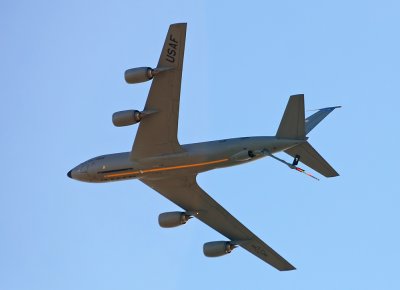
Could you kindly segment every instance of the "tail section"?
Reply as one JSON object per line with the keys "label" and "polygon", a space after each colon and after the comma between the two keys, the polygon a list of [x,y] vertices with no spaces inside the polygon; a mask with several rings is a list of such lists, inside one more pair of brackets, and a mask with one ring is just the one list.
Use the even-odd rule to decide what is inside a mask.
{"label": "tail section", "polygon": [[305,133],[306,135],[315,127],[329,114],[335,109],[338,108],[342,107],[340,106],[334,106],[336,107],[331,107],[320,109],[317,112],[305,119]]}
{"label": "tail section", "polygon": [[292,95],[289,100],[287,105],[276,135],[277,138],[292,139],[305,139],[305,124],[304,101],[304,97],[303,93],[298,95]]}
{"label": "tail section", "polygon": [[[277,138],[290,139],[307,140],[306,135],[314,128],[329,114],[335,109],[340,107],[340,106],[321,109],[306,119],[305,120],[304,107],[304,97],[303,93],[298,95],[292,95],[289,100],[287,105],[276,135]],[[294,158],[293,164],[290,164],[284,161],[283,162],[293,169],[297,169],[296,164],[300,161],[317,172],[326,177],[333,177],[339,175],[325,159],[307,142],[302,142],[296,146],[286,150],[284,152],[288,154]],[[281,159],[274,157],[277,160],[282,161]]]}
{"label": "tail section", "polygon": [[295,158],[322,175],[326,177],[334,177],[339,175],[327,161],[307,142],[305,142],[284,151],[284,152]]}

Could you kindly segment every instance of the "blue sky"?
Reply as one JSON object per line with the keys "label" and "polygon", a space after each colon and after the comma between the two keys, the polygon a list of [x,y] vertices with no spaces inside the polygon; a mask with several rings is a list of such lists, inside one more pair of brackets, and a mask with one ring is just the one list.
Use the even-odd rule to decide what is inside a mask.
{"label": "blue sky", "polygon": [[[400,6],[397,1],[220,1],[73,1],[0,1],[0,45],[1,150],[2,154],[0,202],[0,289],[175,289],[185,287],[193,289],[399,289],[399,251],[400,191],[398,185],[399,100],[398,93],[400,60],[399,17]],[[203,257],[202,243],[223,238],[218,233],[196,220],[176,229],[161,229],[157,222],[158,213],[179,208],[137,180],[103,184],[86,184],[67,179],[66,172],[79,163],[96,155],[130,150],[137,127],[115,128],[111,122],[112,112],[125,109],[142,109],[150,84],[127,85],[122,76],[126,68],[156,65],[168,24],[187,21],[188,27],[180,109],[179,138],[181,144],[241,136],[274,135],[290,94],[305,93],[307,109],[342,105],[310,134],[310,142],[337,170],[342,176],[317,182],[268,158],[250,164],[204,173],[199,178],[199,184],[236,217],[299,269],[291,272],[278,272],[242,249],[237,249],[230,255],[216,259]]]}

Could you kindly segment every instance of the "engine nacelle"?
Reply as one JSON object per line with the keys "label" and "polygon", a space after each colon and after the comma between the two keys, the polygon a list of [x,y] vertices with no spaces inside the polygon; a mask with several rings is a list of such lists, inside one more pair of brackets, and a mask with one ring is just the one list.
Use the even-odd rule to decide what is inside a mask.
{"label": "engine nacelle", "polygon": [[113,124],[118,127],[127,126],[138,123],[142,119],[143,115],[141,111],[135,110],[127,110],[123,111],[120,111],[113,114],[112,119]]}
{"label": "engine nacelle", "polygon": [[169,228],[179,226],[185,224],[191,217],[191,216],[184,212],[180,212],[176,211],[178,212],[168,212],[160,214],[158,220],[160,226],[164,228]]}
{"label": "engine nacelle", "polygon": [[134,68],[126,70],[124,75],[125,77],[125,81],[130,84],[132,84],[144,82],[151,80],[154,76],[155,75],[153,69],[149,67],[137,67],[139,68]]}
{"label": "engine nacelle", "polygon": [[237,246],[227,241],[216,241],[214,242],[209,242],[204,244],[203,247],[203,252],[205,256],[210,257],[217,257],[225,255],[231,253],[231,251]]}

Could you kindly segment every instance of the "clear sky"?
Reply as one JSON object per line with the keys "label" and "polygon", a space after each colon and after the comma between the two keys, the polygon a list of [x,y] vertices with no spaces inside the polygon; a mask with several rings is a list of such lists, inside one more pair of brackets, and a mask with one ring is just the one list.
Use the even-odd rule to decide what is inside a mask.
{"label": "clear sky", "polygon": [[[0,290],[159,289],[329,289],[399,290],[400,201],[399,176],[399,135],[400,5],[397,1],[26,1],[0,1],[0,124],[1,128],[0,253]],[[220,258],[210,259],[202,255],[203,242],[223,239],[221,235],[196,220],[176,229],[161,229],[157,222],[158,213],[179,208],[137,180],[104,184],[85,184],[67,178],[66,172],[79,163],[97,155],[130,150],[137,127],[114,128],[111,122],[112,112],[125,109],[142,109],[150,84],[128,85],[123,80],[124,70],[132,67],[156,65],[169,23],[187,22],[188,26],[179,123],[179,141],[187,143],[242,136],[274,135],[290,94],[304,93],[307,110],[342,104],[310,134],[310,142],[337,170],[342,176],[317,182],[268,158],[250,164],[203,173],[199,179],[200,185],[221,204],[295,266],[299,269],[291,272],[279,272],[242,249]],[[280,157],[290,160],[283,152]]]}

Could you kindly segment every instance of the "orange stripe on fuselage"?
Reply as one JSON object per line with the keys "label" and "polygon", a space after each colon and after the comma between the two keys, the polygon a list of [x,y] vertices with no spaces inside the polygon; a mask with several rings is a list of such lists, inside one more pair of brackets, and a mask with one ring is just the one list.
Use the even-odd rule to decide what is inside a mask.
{"label": "orange stripe on fuselage", "polygon": [[159,168],[147,169],[121,173],[109,174],[104,176],[105,178],[112,177],[119,177],[137,174],[165,171],[172,170],[188,168],[196,167],[214,164],[220,163],[230,160],[228,159],[222,159],[220,160],[199,163],[193,164],[175,166]]}

